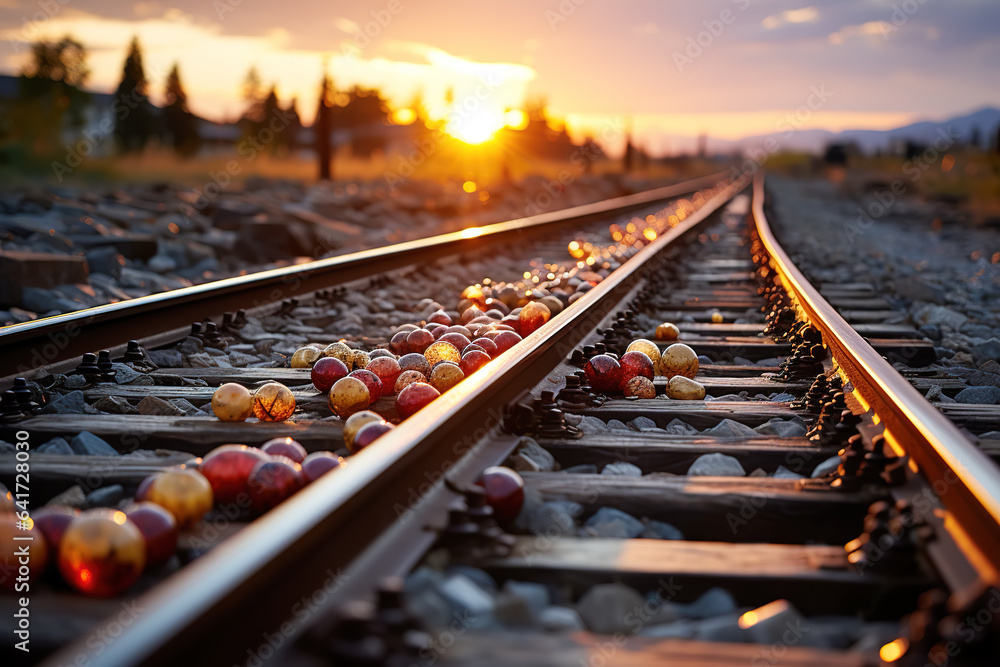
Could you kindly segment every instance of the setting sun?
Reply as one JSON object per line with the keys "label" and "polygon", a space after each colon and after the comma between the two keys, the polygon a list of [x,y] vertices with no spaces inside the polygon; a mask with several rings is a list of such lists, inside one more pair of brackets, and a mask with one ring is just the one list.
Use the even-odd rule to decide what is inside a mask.
{"label": "setting sun", "polygon": [[460,113],[454,113],[445,126],[445,132],[469,144],[479,144],[487,141],[492,138],[495,133],[505,125],[504,115],[500,112],[487,108],[480,108],[464,116]]}

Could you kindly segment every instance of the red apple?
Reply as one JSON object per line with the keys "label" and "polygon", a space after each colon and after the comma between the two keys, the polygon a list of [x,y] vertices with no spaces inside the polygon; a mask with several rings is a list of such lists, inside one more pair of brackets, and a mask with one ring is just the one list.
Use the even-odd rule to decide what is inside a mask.
{"label": "red apple", "polygon": [[501,354],[515,345],[522,340],[521,336],[514,332],[510,331],[501,331],[493,340],[497,348],[498,354]]}
{"label": "red apple", "polygon": [[523,504],[524,498],[524,482],[520,475],[509,468],[501,466],[493,466],[484,471],[478,482],[485,489],[488,504],[493,508],[495,517],[499,521],[511,521],[516,518]]}
{"label": "red apple", "polygon": [[498,352],[497,347],[495,342],[489,338],[481,337],[472,341],[472,344],[477,345],[483,349],[486,353],[492,357],[497,356]]}
{"label": "red apple", "polygon": [[374,404],[382,397],[384,390],[383,384],[379,376],[372,371],[365,369],[359,369],[350,373],[347,377],[354,377],[360,380],[365,384],[369,391],[370,399],[370,404]]}
{"label": "red apple", "polygon": [[146,549],[146,568],[155,568],[167,562],[176,552],[178,533],[178,526],[172,514],[157,504],[150,502],[140,502],[129,506],[125,511],[128,518],[141,532],[145,541]]}
{"label": "red apple", "polygon": [[472,350],[464,354],[459,365],[465,376],[467,377],[487,364],[491,361],[490,357],[485,351],[479,350]]}
{"label": "red apple", "polygon": [[440,392],[428,383],[417,381],[409,384],[399,392],[396,398],[395,405],[397,412],[404,419],[415,413],[435,399],[440,396]]}
{"label": "red apple", "polygon": [[331,470],[346,466],[346,460],[328,451],[320,451],[309,454],[301,464],[302,469],[302,473],[305,483],[311,483]]}
{"label": "red apple", "polygon": [[319,392],[324,393],[328,392],[333,385],[340,379],[347,376],[349,370],[342,360],[332,356],[319,359],[313,366],[311,372],[311,380],[314,386]]}
{"label": "red apple", "polygon": [[291,437],[280,437],[269,440],[262,445],[261,450],[264,453],[271,456],[284,456],[291,459],[297,463],[302,463],[308,453],[302,445]]}
{"label": "red apple", "polygon": [[390,423],[383,421],[379,422],[369,422],[360,428],[354,439],[354,452],[360,451],[371,444],[385,433],[396,428]]}
{"label": "red apple", "polygon": [[302,469],[300,465],[289,459],[282,457],[271,460],[259,462],[254,468],[249,477],[248,484],[252,508],[259,513],[264,513],[279,504],[299,490],[303,485]]}
{"label": "red apple", "polygon": [[80,510],[68,506],[56,505],[43,507],[31,516],[34,522],[35,529],[43,535],[50,553],[57,555],[61,541],[66,529],[73,519],[80,514]]}
{"label": "red apple", "polygon": [[[218,447],[205,456],[199,471],[211,484],[215,501],[221,504],[235,503],[242,494],[249,494],[247,480],[254,467],[260,462],[268,459],[268,454],[257,448],[233,444]],[[136,494],[136,501],[147,500]]]}

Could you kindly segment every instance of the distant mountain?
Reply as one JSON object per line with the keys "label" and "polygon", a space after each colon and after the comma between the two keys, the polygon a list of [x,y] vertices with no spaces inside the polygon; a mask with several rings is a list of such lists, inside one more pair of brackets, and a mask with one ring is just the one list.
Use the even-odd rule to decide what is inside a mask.
{"label": "distant mountain", "polygon": [[737,141],[709,140],[709,150],[728,153],[737,148],[745,149],[762,147],[769,138],[775,140],[782,150],[799,150],[819,153],[832,143],[854,143],[863,151],[869,153],[879,150],[886,150],[903,141],[911,141],[922,144],[932,144],[940,135],[941,130],[963,142],[969,142],[978,131],[980,146],[986,146],[995,141],[1000,122],[1000,108],[986,107],[976,111],[942,121],[923,121],[890,130],[876,130],[854,129],[835,133],[824,130],[796,130],[791,133],[786,132],[753,136]]}

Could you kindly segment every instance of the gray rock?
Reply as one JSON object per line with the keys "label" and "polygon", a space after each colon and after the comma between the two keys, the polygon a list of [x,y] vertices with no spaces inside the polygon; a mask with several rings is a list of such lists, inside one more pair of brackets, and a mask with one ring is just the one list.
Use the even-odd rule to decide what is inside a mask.
{"label": "gray rock", "polygon": [[699,433],[698,429],[677,418],[675,418],[667,424],[664,430],[667,434],[674,435],[694,435]]}
{"label": "gray rock", "polygon": [[892,289],[901,297],[907,299],[932,303],[939,303],[945,301],[945,290],[939,286],[931,284],[921,278],[915,277],[907,277],[909,278],[890,281],[889,286]]}
{"label": "gray rock", "polygon": [[593,632],[603,634],[613,634],[617,632],[631,633],[633,628],[628,627],[626,616],[630,621],[634,618],[636,610],[640,610],[644,602],[642,596],[632,588],[621,584],[613,583],[609,584],[599,584],[590,588],[580,599],[574,607],[588,629]]}
{"label": "gray rock", "polygon": [[710,366],[714,364],[713,360],[705,355],[698,355],[699,366]]}
{"label": "gray rock", "polygon": [[771,477],[763,468],[757,467],[746,476],[750,478]]}
{"label": "gray rock", "polygon": [[512,457],[512,468],[517,471],[546,472],[555,471],[556,463],[552,454],[537,443],[532,437],[522,437],[519,442],[518,449]]}
{"label": "gray rock", "polygon": [[634,538],[639,536],[645,528],[641,522],[631,515],[616,509],[608,507],[604,507],[599,510],[585,522],[582,529],[583,533],[592,537],[613,538]]}
{"label": "gray rock", "polygon": [[739,617],[735,615],[727,615],[706,619],[698,623],[694,638],[701,641],[718,642],[749,643],[750,639],[749,632],[739,626]]}
{"label": "gray rock", "polygon": [[1000,363],[994,360],[990,360],[983,363],[979,368],[980,371],[996,375],[1000,375]]}
{"label": "gray rock", "polygon": [[124,494],[122,485],[115,484],[97,489],[86,496],[85,505],[90,508],[101,507],[113,507],[122,500]]}
{"label": "gray rock", "polygon": [[994,329],[987,325],[978,323],[968,322],[960,327],[960,333],[964,334],[971,337],[988,339],[994,336]]}
{"label": "gray rock", "polygon": [[74,455],[74,451],[68,442],[63,437],[58,437],[52,439],[36,448],[34,452],[41,454]]}
{"label": "gray rock", "polygon": [[934,305],[930,305],[919,308],[913,316],[914,321],[919,325],[930,324],[947,326],[954,331],[958,331],[968,320],[966,316],[956,311],[942,306]]}
{"label": "gray rock", "polygon": [[662,432],[662,428],[661,430],[652,419],[644,416],[640,416],[627,423],[634,430],[640,432]]}
{"label": "gray rock", "polygon": [[124,260],[114,245],[94,247],[84,253],[91,273],[100,273],[116,277],[120,276]]}
{"label": "gray rock", "polygon": [[38,313],[43,314],[55,311],[64,312],[63,305],[57,294],[47,289],[28,286],[21,287],[21,304],[24,309]]}
{"label": "gray rock", "polygon": [[964,389],[955,396],[955,401],[959,403],[970,404],[996,404],[1000,403],[1000,388],[992,386],[975,386]]}
{"label": "gray rock", "polygon": [[119,454],[109,443],[87,431],[82,431],[69,443],[74,453],[81,455],[104,456],[115,456]]}
{"label": "gray rock", "polygon": [[202,414],[201,410],[186,399],[182,398],[172,398],[169,402],[175,407],[183,412],[187,416],[199,416]]}
{"label": "gray rock", "polygon": [[593,464],[579,464],[581,465],[572,466],[568,468],[564,468],[561,472],[573,474],[597,474],[598,472],[597,466]]}
{"label": "gray rock", "polygon": [[548,589],[543,584],[508,580],[498,594],[496,600],[495,618],[510,627],[521,627],[530,626],[538,622],[542,613],[550,604]]}
{"label": "gray rock", "polygon": [[485,591],[494,594],[497,590],[497,584],[493,577],[483,570],[475,567],[464,565],[453,565],[447,569],[446,573],[447,577],[456,574],[461,574],[469,578]]}
{"label": "gray rock", "polygon": [[94,403],[94,407],[102,412],[113,414],[138,414],[138,410],[134,407],[124,398],[116,396],[108,396],[100,399]]}
{"label": "gray rock", "polygon": [[145,376],[131,367],[125,364],[115,363],[113,365],[115,376],[115,382],[118,384],[129,384]]}
{"label": "gray rock", "polygon": [[667,639],[693,639],[697,632],[699,624],[696,622],[688,620],[680,620],[680,621],[651,625],[644,628],[638,632],[639,636],[660,638]]}
{"label": "gray rock", "polygon": [[975,346],[972,351],[975,359],[978,363],[982,363],[991,360],[995,361],[1000,359],[1000,339],[993,337]]}
{"label": "gray rock", "polygon": [[799,633],[803,632],[804,620],[797,610],[786,600],[778,600],[767,605],[766,613],[760,614],[761,619],[748,628],[749,634],[753,642],[763,644],[774,644],[788,641],[781,639],[783,635],[787,637],[790,628],[796,629]]}
{"label": "gray rock", "polygon": [[62,505],[77,508],[84,508],[86,503],[86,498],[82,488],[78,485],[74,485],[65,491],[50,499],[47,504],[52,505]]}
{"label": "gray rock", "polygon": [[58,398],[41,409],[39,414],[99,414],[98,410],[86,403],[84,396],[82,391],[77,390],[68,393]]}
{"label": "gray rock", "polygon": [[982,370],[978,370],[971,373],[964,378],[968,386],[987,386],[1000,387],[1000,374],[989,372]]}
{"label": "gray rock", "polygon": [[722,420],[720,423],[704,431],[705,434],[722,437],[744,437],[758,435],[752,428],[728,418]]}
{"label": "gray rock", "polygon": [[679,540],[684,540],[683,533],[678,529],[672,525],[658,521],[648,521],[643,530],[638,537],[648,539]]}
{"label": "gray rock", "polygon": [[609,430],[616,431],[631,431],[628,426],[619,420],[616,419],[612,419],[607,422],[607,426]]}
{"label": "gray rock", "polygon": [[817,478],[822,477],[837,470],[841,460],[839,456],[833,456],[818,464],[811,474],[811,478]]}
{"label": "gray rock", "polygon": [[731,456],[719,453],[701,455],[690,467],[686,474],[690,476],[726,476],[741,477],[747,475],[739,460]]}
{"label": "gray rock", "polygon": [[796,397],[790,393],[784,392],[780,392],[774,394],[767,399],[771,402],[777,402],[786,403],[794,401]]}
{"label": "gray rock", "polygon": [[702,619],[731,613],[736,611],[737,607],[734,599],[727,589],[713,586],[693,602],[686,604],[677,604],[676,609],[681,616],[692,619]]}
{"label": "gray rock", "polygon": [[77,389],[81,389],[89,384],[88,380],[83,375],[70,375],[66,377],[64,385],[66,388]]}
{"label": "gray rock", "polygon": [[763,435],[771,435],[781,437],[801,437],[805,435],[806,431],[805,425],[799,421],[795,420],[784,420],[780,418],[775,418],[753,429],[757,433]]}
{"label": "gray rock", "polygon": [[0,453],[12,453],[17,451],[16,447],[14,444],[4,441],[0,440]]}
{"label": "gray rock", "polygon": [[579,425],[580,430],[590,434],[608,432],[609,430],[608,425],[600,419],[592,416],[587,415],[584,416]]}
{"label": "gray rock", "polygon": [[584,510],[581,504],[570,501],[550,501],[535,507],[527,508],[526,524],[529,531],[534,534],[552,536],[569,535],[575,533],[577,519],[582,515]]}
{"label": "gray rock", "polygon": [[477,617],[483,617],[491,615],[496,605],[494,598],[486,591],[481,588],[472,580],[461,574],[456,574],[446,578],[438,587],[439,593],[459,612],[467,612]]}
{"label": "gray rock", "polygon": [[642,477],[642,470],[637,466],[628,462],[614,462],[605,466],[601,472],[601,475],[632,477]]}
{"label": "gray rock", "polygon": [[798,473],[792,471],[788,469],[783,465],[779,465],[776,470],[773,476],[777,479],[801,479],[805,477]]}
{"label": "gray rock", "polygon": [[919,327],[918,331],[926,337],[933,341],[940,341],[942,337],[942,333],[940,328],[937,324],[929,323],[930,324],[925,324]]}
{"label": "gray rock", "polygon": [[188,356],[200,353],[204,348],[204,343],[199,339],[192,336],[189,336],[177,346],[176,350],[182,354]]}
{"label": "gray rock", "polygon": [[555,606],[551,606],[544,609],[539,616],[538,622],[545,631],[552,632],[570,632],[581,631],[585,629],[583,620],[574,608]]}
{"label": "gray rock", "polygon": [[942,387],[938,385],[933,385],[927,392],[925,396],[926,399],[933,402],[946,403],[955,403],[956,401],[944,393]]}
{"label": "gray rock", "polygon": [[183,411],[169,402],[154,396],[146,396],[136,405],[139,414],[152,416],[156,415],[163,416],[186,416]]}
{"label": "gray rock", "polygon": [[165,350],[147,350],[148,359],[157,366],[163,368],[179,368],[183,361],[182,352],[175,349],[169,349]]}

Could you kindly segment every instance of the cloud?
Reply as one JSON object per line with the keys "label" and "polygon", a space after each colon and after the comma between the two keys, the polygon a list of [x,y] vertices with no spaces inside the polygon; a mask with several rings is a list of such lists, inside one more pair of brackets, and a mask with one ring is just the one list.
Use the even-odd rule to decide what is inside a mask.
{"label": "cloud", "polygon": [[848,38],[859,36],[865,37],[880,36],[884,36],[892,29],[885,21],[871,21],[858,25],[844,26],[839,30],[827,36],[827,40],[830,44],[837,45],[843,44]]}
{"label": "cloud", "polygon": [[779,14],[766,17],[762,22],[762,26],[766,29],[771,30],[779,27],[785,24],[795,24],[816,22],[819,17],[819,11],[814,5],[793,10],[787,10]]}

